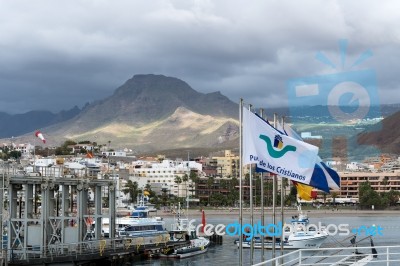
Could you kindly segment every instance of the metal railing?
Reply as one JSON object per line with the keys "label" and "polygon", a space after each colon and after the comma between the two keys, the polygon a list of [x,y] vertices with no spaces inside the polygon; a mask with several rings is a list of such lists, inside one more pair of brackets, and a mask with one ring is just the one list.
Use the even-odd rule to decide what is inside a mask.
{"label": "metal railing", "polygon": [[329,248],[307,249],[300,249],[260,263],[255,264],[252,266],[260,266],[265,265],[269,266],[273,265],[278,266],[316,266],[329,265],[333,266],[366,265],[400,265],[400,245],[398,246],[385,246],[363,247],[351,247]]}
{"label": "metal railing", "polygon": [[49,260],[51,261],[68,257],[72,257],[78,260],[84,257],[90,256],[93,258],[100,258],[108,254],[113,253],[124,252],[137,253],[147,246],[156,247],[163,247],[169,240],[169,233],[156,236],[140,237],[128,237],[112,239],[106,239],[90,241],[86,241],[77,243],[68,243],[64,244],[60,243],[49,245],[45,248],[41,248],[40,246],[32,246],[28,248],[12,249],[5,250],[9,261],[15,263],[19,261],[23,261],[28,262],[34,260]]}

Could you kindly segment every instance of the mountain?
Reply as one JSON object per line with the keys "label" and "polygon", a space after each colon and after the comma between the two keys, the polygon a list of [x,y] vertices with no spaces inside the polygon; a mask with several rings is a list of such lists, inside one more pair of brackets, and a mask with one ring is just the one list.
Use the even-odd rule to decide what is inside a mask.
{"label": "mountain", "polygon": [[374,125],[368,130],[359,134],[358,137],[358,144],[365,145],[370,145],[374,146],[378,148],[383,152],[389,153],[400,154],[400,111],[387,117],[378,123]]}
{"label": "mountain", "polygon": [[11,115],[4,112],[0,112],[0,124],[3,125],[0,130],[0,138],[10,138],[14,136],[18,136],[35,130],[41,128],[49,126],[54,124],[68,120],[76,116],[81,110],[76,106],[69,110],[60,112],[55,114],[49,111],[31,111],[23,114],[19,114]]}
{"label": "mountain", "polygon": [[[135,75],[114,91],[110,97],[87,105],[81,110],[77,107],[69,111],[55,115],[48,112],[30,112],[38,117],[29,116],[17,124],[4,120],[9,119],[9,115],[0,112],[0,119],[10,130],[20,124],[33,124],[27,129],[12,132],[30,133],[20,138],[20,142],[32,142],[34,130],[40,128],[48,141],[48,145],[56,146],[62,143],[67,139],[78,141],[88,140],[102,144],[110,144],[112,149],[125,148],[131,148],[139,152],[171,150],[203,149],[201,150],[232,148],[238,148],[238,105],[218,92],[204,94],[194,90],[185,82],[176,78],[150,74],[148,75]],[[300,132],[310,132],[314,135],[321,135],[325,141],[324,148],[320,151],[324,158],[332,158],[332,146],[343,146],[336,149],[340,151],[354,151],[361,155],[369,154],[372,146],[378,137],[367,134],[378,134],[364,132],[360,135],[360,139],[365,145],[357,144],[357,134],[369,127],[371,119],[382,116],[386,117],[399,110],[400,105],[392,105],[372,106],[368,117],[361,123],[338,123],[332,119],[327,106],[301,106],[290,108],[285,107],[277,108],[265,108],[265,112],[271,120],[273,112],[287,116],[286,122],[294,122],[294,128]],[[340,136],[346,137],[346,143],[340,144],[337,140],[329,141]],[[398,122],[391,122],[389,127],[398,128]],[[393,141],[390,136],[382,136],[382,140],[390,139],[389,144]],[[390,144],[385,150],[393,149]]]}
{"label": "mountain", "polygon": [[113,95],[103,100],[88,105],[73,119],[54,125],[42,130],[49,135],[47,141],[59,144],[68,138],[77,141],[88,140],[103,144],[111,142],[111,148],[131,147],[139,151],[170,149],[181,147],[211,147],[225,143],[238,138],[238,105],[234,103],[218,92],[204,94],[196,91],[183,81],[176,78],[150,74],[152,75],[136,75],[120,87],[116,89]]}

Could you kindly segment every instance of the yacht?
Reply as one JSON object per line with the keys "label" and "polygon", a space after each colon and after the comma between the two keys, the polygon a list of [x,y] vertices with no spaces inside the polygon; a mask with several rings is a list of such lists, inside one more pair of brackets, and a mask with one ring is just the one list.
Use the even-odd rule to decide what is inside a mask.
{"label": "yacht", "polygon": [[[150,211],[147,206],[145,206],[143,200],[132,212],[129,216],[116,218],[116,236],[123,237],[150,236],[167,234],[168,233],[165,227],[165,223],[162,218],[158,217],[150,217],[149,214]],[[109,237],[109,218],[103,218],[102,223],[102,230],[104,237]]]}
{"label": "yacht", "polygon": [[[271,249],[275,246],[278,250],[282,245],[284,249],[310,249],[319,248],[329,235],[327,231],[323,228],[308,227],[309,223],[308,216],[301,211],[301,207],[300,204],[298,208],[299,214],[298,216],[293,216],[291,221],[290,226],[286,225],[283,227],[282,238],[275,238],[275,243],[272,237],[268,236],[264,238],[264,245],[261,243],[263,242],[261,237],[257,236],[250,240],[246,240],[247,236],[243,235],[242,248],[250,248],[253,241],[254,248],[260,248]],[[234,240],[239,248],[239,240]]]}

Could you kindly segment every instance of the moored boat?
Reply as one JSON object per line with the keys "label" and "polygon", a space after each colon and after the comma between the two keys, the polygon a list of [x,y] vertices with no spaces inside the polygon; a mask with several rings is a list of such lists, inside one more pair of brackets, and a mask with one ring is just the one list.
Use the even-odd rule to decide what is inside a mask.
{"label": "moored boat", "polygon": [[[180,259],[189,257],[205,253],[208,249],[210,242],[208,238],[197,236],[196,228],[193,224],[189,223],[188,218],[180,218],[180,207],[179,205],[178,212],[178,216],[176,222],[171,225],[171,230],[169,231],[170,237],[170,243],[174,243],[174,246],[167,247],[161,250],[160,254],[158,256],[162,258]],[[181,243],[181,245],[178,244]]]}
{"label": "moored boat", "polygon": [[[254,237],[250,240],[247,240],[245,234],[243,237],[242,248],[250,248],[253,241],[254,248],[260,248],[271,249],[275,246],[276,249],[281,248],[282,245],[284,249],[304,249],[319,248],[329,235],[327,231],[323,228],[317,228],[314,226],[309,226],[309,221],[308,216],[301,211],[301,206],[298,207],[299,212],[299,216],[293,216],[290,225],[284,225],[282,229],[282,235],[283,239],[279,238],[275,238],[275,243],[272,237],[268,236],[264,237],[264,244],[263,246],[261,237]],[[239,248],[239,240],[234,240]]]}
{"label": "moored boat", "polygon": [[[119,237],[126,237],[147,236],[162,235],[168,233],[165,227],[165,222],[161,218],[157,217],[149,217],[149,210],[143,203],[135,208],[129,216],[116,218],[116,235]],[[104,237],[109,237],[109,218],[102,218],[102,230]]]}

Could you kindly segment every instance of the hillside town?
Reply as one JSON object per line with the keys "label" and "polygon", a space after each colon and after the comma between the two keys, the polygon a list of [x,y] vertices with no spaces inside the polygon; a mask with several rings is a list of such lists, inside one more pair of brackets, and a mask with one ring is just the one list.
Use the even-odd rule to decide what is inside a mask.
{"label": "hillside town", "polygon": [[[137,198],[141,191],[146,190],[151,191],[150,202],[154,203],[158,208],[179,202],[190,202],[190,206],[216,206],[237,207],[239,196],[238,188],[240,163],[238,154],[230,150],[226,150],[195,158],[190,158],[190,151],[187,152],[187,158],[166,158],[164,154],[152,157],[144,157],[132,154],[132,150],[126,149],[116,151],[107,146],[101,147],[89,142],[77,143],[67,141],[62,147],[53,148],[53,155],[49,155],[49,150],[29,143],[21,144],[3,143],[0,149],[1,163],[1,172],[14,174],[16,176],[53,176],[57,178],[67,177],[81,179],[111,179],[117,181],[117,207],[126,208],[137,202]],[[338,172],[341,179],[340,190],[331,190],[330,194],[314,189],[313,200],[302,200],[303,203],[338,204],[358,205],[360,201],[360,185],[368,183],[371,189],[382,196],[382,193],[391,193],[391,198],[388,202],[380,204],[376,203],[364,207],[369,208],[373,205],[377,208],[383,208],[399,204],[400,172],[400,156],[387,154],[374,157],[367,157],[361,162],[346,162],[340,158],[324,162]],[[264,179],[264,186],[267,192],[264,201],[265,206],[269,206],[272,201],[271,188],[272,174],[266,173],[253,175],[253,192],[255,205],[260,204],[260,186],[257,180]],[[285,189],[284,193],[286,206],[296,205],[296,192],[291,184],[286,179],[278,179],[279,183],[283,180]],[[250,197],[249,176],[249,169],[247,166],[244,170],[244,189],[243,194],[244,204],[248,203]]]}

